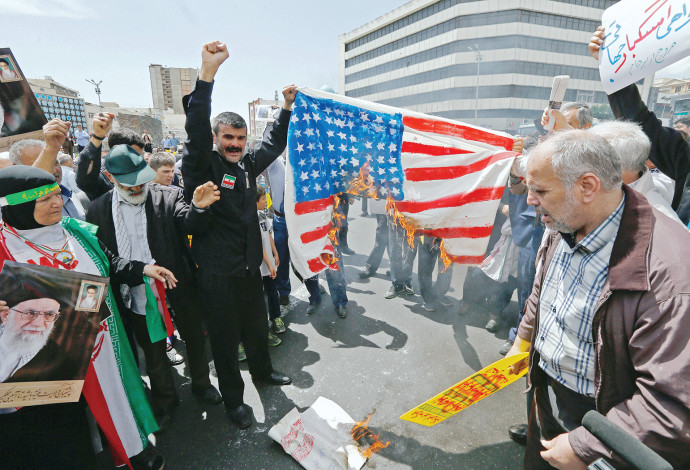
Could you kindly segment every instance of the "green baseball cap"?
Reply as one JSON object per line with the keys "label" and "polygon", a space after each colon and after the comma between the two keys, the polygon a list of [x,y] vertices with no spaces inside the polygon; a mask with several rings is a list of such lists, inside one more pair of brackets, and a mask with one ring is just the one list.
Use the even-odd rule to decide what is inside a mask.
{"label": "green baseball cap", "polygon": [[130,187],[144,184],[154,180],[156,176],[155,171],[149,167],[142,155],[129,145],[121,144],[113,147],[105,158],[105,168],[114,178],[119,183],[124,186]]}

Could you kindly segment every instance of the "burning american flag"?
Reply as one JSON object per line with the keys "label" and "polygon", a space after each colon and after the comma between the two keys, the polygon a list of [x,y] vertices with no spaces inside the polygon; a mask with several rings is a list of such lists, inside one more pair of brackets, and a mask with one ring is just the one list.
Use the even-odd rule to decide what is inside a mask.
{"label": "burning american flag", "polygon": [[512,151],[513,139],[508,135],[441,118],[310,89],[302,88],[297,96],[289,127],[285,203],[291,259],[299,274],[306,278],[333,266],[333,214],[335,195],[342,192],[377,198],[385,198],[396,220],[405,227],[410,235],[414,232],[442,238],[444,261],[475,265],[481,262],[489,240],[499,202],[515,155]]}

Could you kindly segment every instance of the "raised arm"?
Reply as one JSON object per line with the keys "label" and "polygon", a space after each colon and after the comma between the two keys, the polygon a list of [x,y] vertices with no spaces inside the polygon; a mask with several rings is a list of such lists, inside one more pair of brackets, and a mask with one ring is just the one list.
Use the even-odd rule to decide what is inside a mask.
{"label": "raised arm", "polygon": [[[675,180],[677,184],[683,185],[690,169],[690,149],[680,132],[672,128],[663,126],[654,113],[649,110],[642,100],[636,85],[632,84],[608,96],[611,107],[616,118],[629,120],[640,124],[652,143],[649,159],[655,164],[660,171]],[[588,46],[591,55],[598,60],[605,33],[604,27],[600,26],[594,33]],[[674,198],[673,210],[678,209],[679,198]]]}
{"label": "raised arm", "polygon": [[287,135],[291,113],[292,106],[295,100],[298,88],[294,85],[288,85],[283,90],[284,102],[283,107],[271,130],[264,136],[260,147],[255,153],[254,163],[255,167],[255,174],[257,175],[264,171],[284,150],[287,144]]}
{"label": "raised arm", "polygon": [[94,200],[112,189],[112,185],[105,176],[101,174],[101,150],[103,141],[108,134],[113,125],[114,114],[108,113],[98,113],[93,117],[92,126],[93,131],[88,144],[80,153],[79,160],[76,172],[76,182],[78,187],[85,192],[90,200]]}
{"label": "raised arm", "polygon": [[187,133],[187,138],[184,144],[181,170],[185,183],[185,198],[188,202],[192,199],[195,188],[208,180],[213,148],[213,135],[210,122],[211,112],[211,100],[214,78],[220,66],[229,56],[227,46],[219,41],[203,44],[201,53],[202,59],[202,66],[193,92],[182,99],[186,114],[185,129]]}
{"label": "raised arm", "polygon": [[69,122],[62,121],[58,119],[53,119],[43,126],[43,135],[46,145],[37,158],[33,165],[52,174],[54,171],[58,154],[66,137],[68,136],[70,126]]}

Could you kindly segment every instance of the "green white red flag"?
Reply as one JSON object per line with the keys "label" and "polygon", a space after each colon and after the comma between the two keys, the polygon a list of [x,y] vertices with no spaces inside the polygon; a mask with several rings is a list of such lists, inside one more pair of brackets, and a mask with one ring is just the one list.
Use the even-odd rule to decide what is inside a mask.
{"label": "green white red flag", "polygon": [[163,282],[144,275],[144,282],[146,290],[147,303],[146,304],[146,319],[150,338],[152,342],[158,342],[170,336],[174,333],[174,328],[169,311],[166,305],[165,288]]}

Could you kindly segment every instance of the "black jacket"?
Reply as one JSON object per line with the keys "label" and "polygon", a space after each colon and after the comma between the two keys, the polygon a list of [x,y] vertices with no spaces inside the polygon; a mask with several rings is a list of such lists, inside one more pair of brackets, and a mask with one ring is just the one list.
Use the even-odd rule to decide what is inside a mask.
{"label": "black jacket", "polygon": [[[90,141],[80,154],[76,174],[76,182],[78,187],[87,195],[91,201],[103,195],[113,189],[113,185],[101,171],[102,160],[101,157],[101,149],[94,146]],[[90,173],[88,170],[92,162],[94,164]]]}
{"label": "black jacket", "polygon": [[641,125],[652,144],[649,158],[661,171],[675,181],[675,191],[672,203],[672,207],[677,213],[682,222],[687,225],[690,220],[690,146],[684,139],[681,133],[672,128],[662,126],[654,113],[649,111],[641,99],[637,87],[633,84],[618,91],[608,96],[610,104],[614,114],[617,118],[633,121]]}
{"label": "black jacket", "polygon": [[[145,207],[147,218],[147,238],[152,255],[157,265],[165,267],[171,271],[180,282],[193,281],[195,268],[189,252],[187,234],[197,233],[206,227],[208,218],[205,213],[191,209],[184,201],[180,188],[150,184]],[[112,190],[90,203],[86,216],[87,221],[98,226],[97,237],[112,253],[118,254],[117,242],[112,210]],[[116,299],[120,300],[119,289],[113,289]]]}
{"label": "black jacket", "polygon": [[[190,201],[195,187],[212,180],[220,190],[220,199],[210,207],[210,229],[194,237],[192,245],[192,256],[201,270],[208,270],[220,275],[245,276],[248,269],[252,276],[258,272],[262,261],[262,245],[256,206],[256,177],[268,167],[283,151],[287,143],[287,132],[291,111],[282,110],[271,131],[267,133],[259,148],[244,155],[240,164],[229,162],[213,149],[213,138],[210,120],[212,83],[198,80],[194,91],[182,100],[187,114],[185,127],[188,137],[184,146],[181,169],[185,185],[185,198]],[[234,182],[223,185],[225,175]]]}

